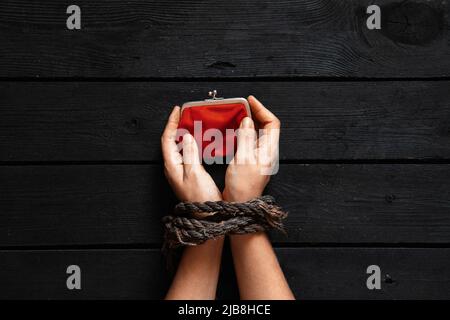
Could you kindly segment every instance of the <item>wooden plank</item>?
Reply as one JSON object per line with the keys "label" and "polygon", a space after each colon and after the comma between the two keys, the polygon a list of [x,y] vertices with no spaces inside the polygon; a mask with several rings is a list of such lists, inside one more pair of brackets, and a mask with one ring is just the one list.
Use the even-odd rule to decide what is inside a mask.
{"label": "wooden plank", "polygon": [[450,243],[450,191],[448,182],[450,178],[450,165],[400,165],[289,165],[281,166],[280,171],[267,190],[267,194],[273,194],[291,215],[286,223],[288,234],[287,238],[277,234],[275,241],[294,243],[314,242],[338,243]]}
{"label": "wooden plank", "polygon": [[[425,248],[326,248],[284,248],[277,252],[290,286],[298,299],[356,299],[360,300],[369,299],[404,299],[433,300],[450,298],[450,275],[449,271],[450,249],[446,248],[435,249]],[[369,265],[378,265],[381,270],[381,290],[368,290],[366,283],[369,276],[366,272]]]}
{"label": "wooden plank", "polygon": [[0,161],[102,161],[106,160],[143,161],[160,161],[160,137],[171,106],[191,100],[203,99],[212,87],[227,97],[255,94],[278,115],[282,122],[281,160],[401,159],[450,159],[450,97],[448,93],[450,81],[413,82],[381,82],[225,82],[215,83],[193,82],[88,82],[40,83],[6,82],[0,83]]}
{"label": "wooden plank", "polygon": [[[26,250],[22,251],[0,251],[0,299],[160,299],[164,297],[167,282],[165,264],[159,250],[77,250],[31,251]],[[77,265],[81,270],[81,290],[68,290],[65,282],[69,276],[66,272],[70,265]]]}
{"label": "wooden plank", "polygon": [[381,6],[382,18],[381,30],[368,30],[366,26],[366,8],[374,2],[370,0],[293,0],[289,1],[257,0],[204,1],[198,0],[172,2],[139,0],[124,2],[120,0],[79,0],[75,3],[81,8],[81,30],[67,30],[66,25],[68,4],[57,0],[41,2],[22,0],[8,0],[0,3],[0,38],[2,42],[0,49],[0,77],[195,77],[316,76],[349,77],[438,77],[450,75],[448,17],[450,8],[441,0],[421,0],[413,1],[381,0],[376,3]]}
{"label": "wooden plank", "polygon": [[[390,248],[285,248],[276,250],[288,281],[298,299],[450,299],[450,272],[448,266],[450,259],[450,249]],[[84,250],[0,251],[0,299],[159,299],[164,296],[168,282],[167,272],[164,268],[164,263],[158,250]],[[81,270],[81,290],[67,290],[66,285],[66,270],[69,265],[78,265]],[[381,290],[368,290],[366,286],[367,277],[366,270],[369,265],[378,265],[381,270]],[[236,298],[237,296],[223,296],[219,287],[219,294],[223,298]],[[225,282],[236,282],[230,276]]]}
{"label": "wooden plank", "polygon": [[[450,165],[362,165],[358,164],[348,165],[320,164],[306,165],[282,164],[279,173],[273,179],[267,190],[268,194],[274,195],[290,215],[286,223],[288,236],[275,234],[273,240],[278,243],[302,244],[307,243],[450,243]],[[147,244],[160,245],[162,237],[160,218],[171,210],[176,201],[162,174],[162,168],[158,165],[75,165],[45,166],[0,166],[0,246],[68,245],[123,244]],[[223,174],[217,170],[215,176],[223,180]]]}
{"label": "wooden plank", "polygon": [[161,243],[162,236],[161,221],[162,216],[168,213],[175,201],[171,199],[172,193],[164,180],[162,167],[152,166],[93,165],[91,166],[26,166],[0,167],[0,221],[0,245],[44,245],[67,244],[116,244]]}

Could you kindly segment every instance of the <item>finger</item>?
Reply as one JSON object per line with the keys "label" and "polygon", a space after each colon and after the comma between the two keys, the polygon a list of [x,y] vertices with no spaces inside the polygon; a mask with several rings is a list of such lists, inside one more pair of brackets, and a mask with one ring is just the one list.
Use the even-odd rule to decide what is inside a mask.
{"label": "finger", "polygon": [[249,117],[245,117],[241,122],[239,129],[237,131],[237,149],[235,157],[237,163],[244,161],[249,160],[254,158],[254,154],[256,143],[256,133],[253,120]]}
{"label": "finger", "polygon": [[191,171],[201,167],[200,161],[199,150],[197,144],[195,140],[191,134],[185,134],[183,137],[183,165],[185,174],[189,174]]}
{"label": "finger", "polygon": [[267,164],[268,162],[277,161],[279,152],[279,129],[268,129],[268,134],[261,135],[258,140],[258,158],[263,164]]}
{"label": "finger", "polygon": [[280,133],[280,122],[278,118],[271,112],[259,101],[253,96],[249,96],[248,100],[252,109],[253,116],[258,120],[262,130],[259,131],[258,147],[264,149],[268,156],[274,155],[278,150],[279,139]]}
{"label": "finger", "polygon": [[179,106],[175,106],[171,112],[171,114],[170,114],[163,133],[163,137],[171,138],[173,135],[173,139],[174,137],[179,123],[180,117],[180,108]]}
{"label": "finger", "polygon": [[252,95],[248,97],[248,101],[250,105],[253,117],[259,123],[260,127],[265,128],[263,129],[270,128],[280,128],[280,122],[278,118],[270,111],[259,101]]}
{"label": "finger", "polygon": [[176,143],[176,137],[177,129],[180,117],[180,108],[177,106],[175,106],[170,115],[163,133],[161,140],[162,150],[164,161],[168,162],[172,161],[174,157],[176,158],[178,157],[174,155],[177,153],[179,154]]}

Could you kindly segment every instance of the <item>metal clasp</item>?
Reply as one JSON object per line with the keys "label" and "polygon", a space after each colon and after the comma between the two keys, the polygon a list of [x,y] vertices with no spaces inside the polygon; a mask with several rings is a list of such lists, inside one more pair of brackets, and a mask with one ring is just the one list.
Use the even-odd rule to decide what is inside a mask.
{"label": "metal clasp", "polygon": [[206,99],[209,100],[216,100],[225,99],[222,97],[216,97],[217,93],[217,90],[212,90],[214,91],[209,91],[208,96],[212,97],[210,98],[212,99]]}

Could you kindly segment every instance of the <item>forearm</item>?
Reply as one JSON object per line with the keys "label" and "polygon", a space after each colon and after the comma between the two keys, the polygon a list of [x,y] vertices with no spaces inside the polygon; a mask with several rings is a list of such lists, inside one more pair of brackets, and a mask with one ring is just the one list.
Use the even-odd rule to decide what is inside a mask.
{"label": "forearm", "polygon": [[223,237],[206,241],[203,245],[191,246],[185,248],[173,282],[166,296],[166,300],[208,300],[215,299],[220,267],[223,244]]}
{"label": "forearm", "polygon": [[237,278],[241,299],[263,299],[286,300],[295,299],[288,285],[266,233],[259,233],[244,235],[234,235],[230,237],[231,247]]}

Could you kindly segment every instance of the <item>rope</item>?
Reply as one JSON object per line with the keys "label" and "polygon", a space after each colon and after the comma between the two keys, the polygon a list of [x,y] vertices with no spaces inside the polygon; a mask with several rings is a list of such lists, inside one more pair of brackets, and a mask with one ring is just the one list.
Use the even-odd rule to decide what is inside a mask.
{"label": "rope", "polygon": [[164,248],[169,249],[189,245],[197,245],[214,238],[228,234],[245,234],[268,230],[273,228],[284,232],[282,221],[288,215],[276,203],[274,198],[270,196],[262,196],[243,203],[219,201],[215,202],[208,201],[203,203],[193,202],[181,202],[175,208],[173,214],[163,217],[163,221],[165,229],[165,235]]}

